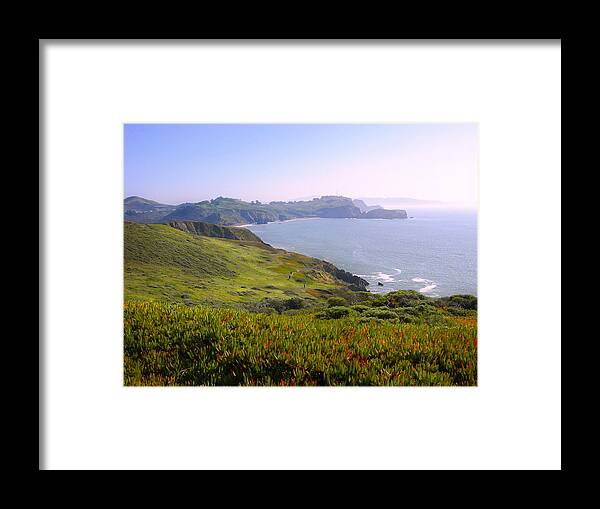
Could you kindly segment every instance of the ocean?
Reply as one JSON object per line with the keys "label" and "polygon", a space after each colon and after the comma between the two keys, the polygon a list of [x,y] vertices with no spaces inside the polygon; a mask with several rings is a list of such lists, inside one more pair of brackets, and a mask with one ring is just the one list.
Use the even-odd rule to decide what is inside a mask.
{"label": "ocean", "polygon": [[329,261],[338,267],[361,277],[369,282],[368,291],[381,294],[401,289],[411,289],[433,297],[461,294],[477,295],[477,215],[475,211],[430,209],[408,209],[409,219],[335,219],[319,218],[303,219],[246,226],[265,242],[275,247]]}

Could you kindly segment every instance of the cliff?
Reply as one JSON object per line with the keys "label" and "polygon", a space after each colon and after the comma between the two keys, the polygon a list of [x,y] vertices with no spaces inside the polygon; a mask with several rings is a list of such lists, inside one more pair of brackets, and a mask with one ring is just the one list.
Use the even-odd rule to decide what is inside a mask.
{"label": "cliff", "polygon": [[379,205],[370,206],[366,205],[364,201],[359,199],[354,199],[353,201],[353,205],[359,208],[361,212],[367,212],[371,210],[384,208]]}
{"label": "cliff", "polygon": [[323,208],[316,211],[315,213],[316,217],[329,218],[351,218],[360,217],[361,213],[359,208],[352,205],[343,205],[345,206]]}
{"label": "cliff", "polygon": [[338,279],[347,283],[350,289],[354,291],[367,291],[367,287],[369,284],[367,281],[342,269],[340,269],[328,262],[322,260],[323,270],[324,270]]}
{"label": "cliff", "polygon": [[196,221],[171,221],[168,225],[185,232],[210,237],[237,240],[252,241],[262,243],[262,240],[256,235],[249,230],[242,228],[218,226],[219,225]]}

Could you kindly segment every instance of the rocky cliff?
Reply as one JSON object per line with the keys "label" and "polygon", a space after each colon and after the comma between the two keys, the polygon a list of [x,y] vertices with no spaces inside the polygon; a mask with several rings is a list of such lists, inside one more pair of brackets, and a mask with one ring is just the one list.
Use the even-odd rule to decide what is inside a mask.
{"label": "rocky cliff", "polygon": [[328,218],[352,218],[359,217],[361,214],[360,210],[358,207],[351,205],[344,205],[346,206],[334,207],[330,207],[326,208],[318,209],[315,214],[317,217]]}
{"label": "rocky cliff", "polygon": [[367,281],[342,269],[340,269],[328,262],[322,260],[323,270],[324,270],[338,279],[347,283],[348,283],[350,289],[354,291],[367,291],[366,287],[370,284]]}
{"label": "rocky cliff", "polygon": [[371,210],[384,208],[379,205],[370,206],[366,205],[364,201],[358,199],[354,199],[353,201],[352,199],[353,206],[354,205],[359,208],[361,212],[367,212]]}

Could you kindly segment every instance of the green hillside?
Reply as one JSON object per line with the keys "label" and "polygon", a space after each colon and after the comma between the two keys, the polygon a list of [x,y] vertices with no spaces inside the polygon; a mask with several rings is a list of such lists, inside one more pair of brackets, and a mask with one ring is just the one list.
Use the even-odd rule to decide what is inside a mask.
{"label": "green hillside", "polygon": [[171,205],[162,204],[158,202],[151,200],[146,199],[138,196],[131,196],[124,199],[124,206],[125,210],[149,210],[159,208],[173,209],[175,207]]}
{"label": "green hillside", "polygon": [[217,238],[224,238],[234,240],[241,240],[259,242],[263,241],[255,234],[246,228],[228,227],[203,222],[193,221],[171,221],[169,225],[182,231],[193,234]]}
{"label": "green hillside", "polygon": [[186,304],[237,305],[256,303],[269,299],[289,299],[294,297],[302,299],[309,304],[318,300],[322,297],[349,292],[351,284],[342,280],[337,268],[320,260],[274,248],[260,241],[214,238],[185,232],[169,225],[153,224],[125,223],[124,241],[125,300],[147,300]]}

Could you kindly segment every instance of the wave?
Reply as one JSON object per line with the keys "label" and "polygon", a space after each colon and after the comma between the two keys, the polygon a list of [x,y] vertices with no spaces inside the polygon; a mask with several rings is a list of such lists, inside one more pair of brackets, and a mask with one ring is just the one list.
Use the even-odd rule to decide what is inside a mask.
{"label": "wave", "polygon": [[437,283],[436,285],[434,281],[424,278],[416,277],[411,279],[413,280],[411,281],[418,283],[423,283],[426,285],[425,286],[417,290],[421,293],[428,293],[432,291],[433,289],[437,288]]}
{"label": "wave", "polygon": [[433,283],[433,281],[426,279],[416,277],[418,278],[412,278],[413,283],[414,282],[423,283]]}
{"label": "wave", "polygon": [[377,281],[386,282],[388,283],[395,282],[395,280],[391,274],[387,274],[383,272],[374,272],[376,273],[368,274],[357,274],[358,277],[360,277]]}
{"label": "wave", "polygon": [[393,279],[392,275],[381,272],[377,272],[375,278],[375,279],[380,280],[384,282],[392,282],[394,281],[394,277]]}

